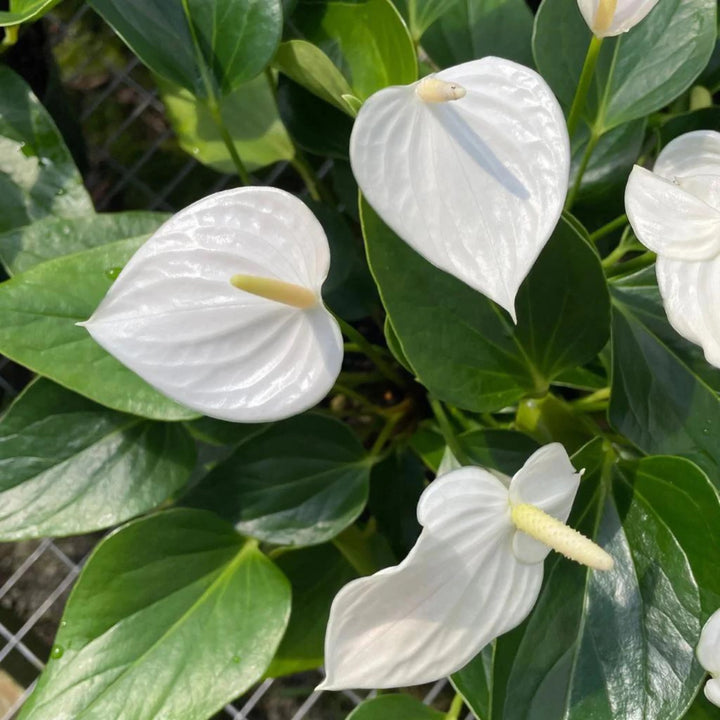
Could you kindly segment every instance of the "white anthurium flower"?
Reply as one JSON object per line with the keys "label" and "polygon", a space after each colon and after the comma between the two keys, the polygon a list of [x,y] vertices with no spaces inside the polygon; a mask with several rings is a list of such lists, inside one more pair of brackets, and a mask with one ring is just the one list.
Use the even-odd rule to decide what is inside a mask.
{"label": "white anthurium flower", "polygon": [[555,96],[540,75],[528,68],[504,59],[488,57],[446,69],[411,85],[388,87],[371,96],[363,105],[354,124],[349,150],[353,172],[366,199],[392,230],[429,261],[497,302],[515,318],[514,301],[519,287],[557,224],[568,188],[570,149],[564,116]]}
{"label": "white anthurium flower", "polygon": [[720,708],[720,609],[709,618],[702,631],[696,654],[701,665],[710,673],[711,677],[706,684],[704,690],[707,699]]}
{"label": "white anthurium flower", "polygon": [[520,624],[536,603],[543,577],[543,561],[551,547],[593,568],[607,570],[613,566],[612,558],[603,550],[564,523],[569,514],[580,480],[563,447],[555,442],[536,451],[508,483],[478,466],[453,470],[435,480],[421,495],[417,512],[423,530],[415,546],[401,564],[349,583],[334,598],[327,630],[325,649],[326,679],[318,689],[373,688],[401,687],[433,681],[459,670],[493,639]]}
{"label": "white anthurium flower", "polygon": [[660,153],[652,172],[638,166],[633,169],[626,188],[625,199],[626,212],[635,234],[642,243],[657,254],[656,271],[659,287],[668,319],[678,333],[702,347],[709,363],[720,368],[720,234],[720,133],[707,130],[689,132],[673,140]]}
{"label": "white anthurium flower", "polygon": [[330,390],[341,368],[344,344],[337,323],[322,303],[321,288],[330,267],[329,247],[323,228],[305,204],[290,194],[275,188],[244,187],[212,194],[172,216],[131,258],[91,318],[82,324],[102,347],[167,396],[204,414],[226,420],[242,422],[272,421],[298,414],[319,402]]}
{"label": "white anthurium flower", "polygon": [[645,18],[658,2],[658,0],[578,0],[578,5],[582,15],[593,34],[598,37],[610,37],[619,35],[627,32]]}

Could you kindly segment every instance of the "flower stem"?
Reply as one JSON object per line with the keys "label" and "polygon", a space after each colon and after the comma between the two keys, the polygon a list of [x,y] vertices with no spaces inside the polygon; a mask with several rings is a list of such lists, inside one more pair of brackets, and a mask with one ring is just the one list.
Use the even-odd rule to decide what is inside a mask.
{"label": "flower stem", "polygon": [[403,416],[403,412],[397,412],[387,417],[385,424],[377,437],[370,450],[370,455],[375,456],[379,455],[392,434],[395,427]]}
{"label": "flower stem", "polygon": [[603,39],[595,36],[593,36],[588,49],[583,66],[580,77],[567,122],[568,133],[571,138],[575,132],[582,113],[585,107],[587,97],[598,59]]}
{"label": "flower stem", "polygon": [[211,96],[209,99],[209,109],[224,143],[236,168],[236,172],[242,184],[247,186],[252,184],[250,177],[238,153],[233,140],[224,122],[219,105],[215,97]]}
{"label": "flower stem", "polygon": [[329,197],[323,197],[320,181],[311,165],[296,146],[295,155],[289,162],[300,176],[305,184],[312,199],[317,202],[328,201]]}
{"label": "flower stem", "polygon": [[592,243],[596,243],[598,240],[614,231],[623,227],[627,224],[628,220],[627,215],[624,214],[604,225],[597,230],[590,234],[589,238]]}
{"label": "flower stem", "polygon": [[649,251],[624,263],[618,263],[610,267],[605,268],[605,273],[608,278],[620,275],[625,275],[652,265],[655,262],[656,254]]}
{"label": "flower stem", "polygon": [[429,402],[439,426],[446,444],[457,460],[463,465],[468,465],[472,464],[463,449],[458,439],[455,431],[441,402],[435,399],[429,398]]}
{"label": "flower stem", "polygon": [[576,178],[566,200],[564,209],[569,212],[580,189],[582,180],[589,163],[592,154],[600,138],[599,134],[592,130],[583,154]]}
{"label": "flower stem", "polygon": [[464,700],[462,696],[457,692],[445,717],[445,720],[458,720],[461,711],[464,705]]}
{"label": "flower stem", "polygon": [[338,316],[334,316],[342,331],[350,341],[355,343],[360,350],[373,362],[381,373],[389,380],[397,385],[402,386],[406,385],[403,378],[400,375],[393,367],[389,365],[372,344],[357,330],[351,325]]}

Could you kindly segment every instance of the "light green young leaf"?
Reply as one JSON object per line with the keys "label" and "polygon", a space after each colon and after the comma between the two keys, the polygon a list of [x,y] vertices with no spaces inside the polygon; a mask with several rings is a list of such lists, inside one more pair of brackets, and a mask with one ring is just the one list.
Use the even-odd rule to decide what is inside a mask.
{"label": "light green young leaf", "polygon": [[[625,34],[604,40],[585,112],[586,121],[600,134],[631,120],[645,116],[665,106],[688,88],[706,65],[712,53],[717,35],[716,15],[717,7],[715,0],[662,0],[643,21]],[[571,105],[590,40],[591,34],[575,2],[563,0],[544,0],[536,16],[533,40],[533,52],[538,69],[567,109]]]}
{"label": "light green young leaf", "polygon": [[9,10],[0,11],[0,27],[4,27],[18,25],[22,23],[37,19],[50,10],[54,6],[61,0],[10,0],[9,6]]}
{"label": "light green young leaf", "polygon": [[432,709],[417,699],[406,695],[394,694],[380,696],[364,702],[359,706],[348,716],[347,720],[443,720],[445,715]]}
{"label": "light green young leaf", "polygon": [[0,541],[84,533],[112,526],[154,508],[185,484],[195,463],[194,445],[181,424],[157,423],[109,410],[41,378],[31,384],[15,401],[0,423],[0,465],[4,468],[0,478]]}
{"label": "light green young leaf", "polygon": [[[273,90],[270,86],[267,75],[261,74],[252,80],[239,86],[218,100],[220,113],[237,151],[247,170],[252,171],[282,160],[291,160],[294,156],[295,150],[279,116]],[[220,172],[235,173],[235,166],[206,100],[197,97],[187,90],[158,78],[163,103],[183,149],[202,163]]]}
{"label": "light green young leaf", "polygon": [[[340,71],[350,86],[343,94],[352,94],[362,101],[378,90],[390,85],[400,85],[414,82],[417,78],[417,62],[415,50],[407,27],[390,0],[370,0],[360,3],[350,3],[337,0],[324,0],[318,3],[311,0],[299,0],[292,21],[294,27],[304,39],[319,47]],[[328,70],[323,69],[323,74],[328,74]]]}
{"label": "light green young leaf", "polygon": [[0,232],[18,228],[49,215],[67,218],[93,214],[94,208],[70,153],[52,119],[24,81],[6,66],[0,64]]}
{"label": "light green young leaf", "polygon": [[280,40],[283,21],[281,0],[151,0],[90,0],[90,4],[112,27],[144,64],[159,75],[199,97],[224,95],[258,75],[266,66],[274,54]]}
{"label": "light green young leaf", "polygon": [[90,316],[107,292],[116,274],[143,242],[143,238],[132,238],[51,260],[35,266],[0,285],[0,310],[3,320],[0,330],[0,352],[36,372],[107,407],[153,419],[166,420],[189,419],[197,414],[162,395],[100,347],[84,329],[75,324]]}
{"label": "light green young leaf", "polygon": [[280,545],[311,545],[326,542],[352,523],[362,511],[367,500],[370,464],[359,441],[347,425],[326,416],[306,414],[272,425],[269,429],[240,446],[228,459],[216,467],[184,500],[185,504],[213,511],[232,522],[242,534]]}
{"label": "light green young leaf", "polygon": [[169,216],[162,213],[132,212],[96,214],[75,218],[47,217],[22,227],[0,234],[0,260],[10,275],[22,273],[34,266],[51,259],[121,240],[135,239],[144,240],[157,229]]}
{"label": "light green young leaf", "polygon": [[290,586],[282,574],[250,541],[246,541],[210,513],[191,510],[174,510],[133,522],[102,541],[89,559],[69,599],[49,663],[21,714],[22,720],[114,718],[118,720],[156,720],[162,717],[177,720],[200,720],[208,718],[262,677],[282,637],[290,614]]}

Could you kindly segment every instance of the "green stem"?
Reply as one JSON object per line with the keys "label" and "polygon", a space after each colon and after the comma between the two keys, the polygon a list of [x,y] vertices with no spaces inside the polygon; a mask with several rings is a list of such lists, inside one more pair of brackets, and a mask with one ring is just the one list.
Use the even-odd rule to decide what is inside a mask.
{"label": "green stem", "polygon": [[649,266],[655,262],[656,256],[654,252],[647,252],[624,263],[619,263],[607,268],[605,273],[608,278],[620,275],[626,275]]}
{"label": "green stem", "polygon": [[342,331],[350,341],[355,343],[360,350],[373,362],[381,373],[389,380],[397,385],[401,386],[405,385],[404,380],[394,368],[390,366],[370,342],[357,330],[351,325],[338,316],[334,316]]}
{"label": "green stem", "polygon": [[403,416],[403,413],[399,412],[388,417],[382,429],[378,435],[370,450],[370,455],[375,456],[379,455],[392,434],[397,424]]}
{"label": "green stem", "polygon": [[328,199],[323,197],[319,187],[319,181],[312,167],[296,147],[295,156],[289,161],[292,166],[300,176],[305,184],[312,199],[317,202],[320,202]]}
{"label": "green stem", "polygon": [[226,147],[235,166],[238,177],[243,185],[251,185],[252,183],[249,174],[244,165],[238,153],[233,140],[224,122],[219,105],[215,97],[211,96],[209,99],[209,109],[219,131],[222,139]]}
{"label": "green stem", "polygon": [[624,227],[628,221],[627,215],[623,214],[617,218],[590,234],[589,238],[592,243],[596,243],[600,239],[616,230]]}
{"label": "green stem", "polygon": [[593,130],[588,140],[575,181],[567,197],[564,209],[568,212],[572,207],[580,188],[583,177],[589,163],[592,154],[601,136]]}
{"label": "green stem", "polygon": [[464,700],[462,696],[458,693],[456,693],[449,710],[445,717],[445,720],[458,720],[463,707],[464,707]]}
{"label": "green stem", "polygon": [[345,395],[354,400],[361,405],[366,408],[371,412],[382,417],[387,417],[387,411],[371,402],[362,395],[352,388],[336,382],[333,388],[333,393]]}
{"label": "green stem", "polygon": [[446,444],[457,460],[463,465],[468,465],[472,464],[463,449],[441,402],[435,399],[429,398],[429,402],[439,426]]}
{"label": "green stem", "polygon": [[567,124],[569,137],[572,137],[576,130],[582,113],[585,107],[587,96],[589,91],[602,44],[603,39],[593,36],[586,55],[581,74],[568,118]]}
{"label": "green stem", "polygon": [[17,42],[19,34],[20,25],[15,25],[13,26],[6,26],[4,29],[4,37],[1,46],[0,51],[3,51],[11,47]]}

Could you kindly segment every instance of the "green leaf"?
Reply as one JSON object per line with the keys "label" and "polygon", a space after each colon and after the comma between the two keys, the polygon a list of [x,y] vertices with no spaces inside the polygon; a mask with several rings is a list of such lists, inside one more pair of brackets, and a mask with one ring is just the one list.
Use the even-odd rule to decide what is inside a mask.
{"label": "green leaf", "polygon": [[0,232],[21,227],[46,216],[75,217],[94,213],[94,208],[70,153],[52,119],[24,81],[4,65],[0,65]]}
{"label": "green leaf", "polygon": [[[243,163],[249,172],[279,161],[293,159],[295,150],[280,118],[273,91],[266,74],[262,74],[252,80],[239,86],[218,100],[219,108],[225,126]],[[194,96],[191,92],[169,82],[158,79],[162,100],[182,148],[202,163],[220,172],[233,174],[235,166],[212,113],[208,100]]]}
{"label": "green leaf", "polygon": [[407,695],[395,694],[389,694],[365,701],[348,716],[346,720],[443,720],[444,714],[436,711],[422,703],[417,699]]}
{"label": "green leaf", "polygon": [[384,333],[388,347],[388,348],[394,357],[407,371],[414,375],[414,371],[411,367],[409,362],[405,356],[397,334],[392,325],[390,318],[386,315],[384,323]]}
{"label": "green leaf", "polygon": [[714,106],[671,116],[665,120],[659,130],[660,140],[660,144],[664,146],[677,137],[688,132],[710,128],[720,127],[720,107]]}
{"label": "green leaf", "polygon": [[416,515],[416,505],[425,487],[425,469],[419,460],[409,451],[396,450],[372,468],[370,490],[369,509],[376,521],[379,531],[384,535],[396,556],[401,559],[406,556],[415,543],[420,533],[420,528]]}
{"label": "green leaf", "polygon": [[515,431],[496,429],[481,429],[464,432],[458,436],[458,440],[463,450],[473,464],[497,470],[508,476],[514,475],[525,463],[530,455],[538,449],[538,444],[528,436]]}
{"label": "green leaf", "polygon": [[478,720],[490,720],[492,713],[491,705],[492,701],[493,667],[495,651],[495,642],[487,646],[468,664],[450,677],[451,682],[456,691],[462,695],[463,699]]}
{"label": "green leaf", "polygon": [[281,0],[164,0],[90,0],[90,4],[112,27],[144,64],[160,76],[202,98],[227,94],[256,76],[264,69],[274,54],[280,40],[283,21]]}
{"label": "green leaf", "polygon": [[[299,0],[291,22],[304,39],[319,47],[346,79],[350,87],[341,94],[353,94],[362,101],[378,90],[390,85],[410,84],[417,79],[417,60],[411,37],[401,17],[390,0],[369,0],[352,3],[339,0]],[[326,67],[317,73],[317,82],[324,80],[338,86],[339,80]],[[290,74],[285,73],[314,92],[313,88]],[[330,102],[337,102],[335,92]]]}
{"label": "green leaf", "polygon": [[118,267],[123,267],[142,243],[142,239],[132,238],[51,260],[35,266],[0,285],[0,312],[4,318],[0,330],[0,353],[46,377],[107,407],[152,419],[167,420],[188,419],[198,414],[166,398],[101,348],[77,322],[87,320],[108,291]]}
{"label": "green leaf", "polygon": [[[706,65],[712,53],[717,34],[715,0],[662,0],[646,18],[627,33],[604,41],[585,111],[586,120],[600,134],[631,120],[645,116],[665,106],[688,88]],[[564,0],[544,0],[534,21],[533,52],[538,69],[565,107],[571,105],[590,40],[591,34],[575,3],[569,3]]]}
{"label": "green leaf", "polygon": [[720,715],[718,708],[707,700],[703,692],[699,692],[684,718],[686,720],[717,720]]}
{"label": "green leaf", "polygon": [[451,0],[441,18],[425,32],[422,38],[422,47],[440,67],[447,67],[490,55],[497,56],[516,61],[528,66],[533,64],[531,45],[533,26],[533,15],[524,0]]}
{"label": "green leaf", "polygon": [[37,19],[43,15],[59,2],[59,0],[10,0],[10,11],[0,11],[0,27],[4,27],[16,25],[33,20]]}
{"label": "green leaf", "polygon": [[17,398],[0,424],[0,464],[4,469],[0,479],[0,540],[4,541],[46,536],[59,536],[89,532],[114,525],[154,508],[185,484],[195,463],[194,444],[180,424],[156,423],[103,408],[44,379],[37,379]]}
{"label": "green leaf", "polygon": [[666,321],[650,271],[636,274],[613,285],[613,377],[609,416],[612,425],[646,453],[661,453],[685,456],[697,463],[720,485],[720,398],[716,392],[720,387],[720,372],[707,364],[696,347],[679,337]]}
{"label": "green leaf", "polygon": [[22,273],[34,266],[51,259],[121,240],[133,239],[144,240],[157,229],[169,217],[163,213],[143,212],[125,212],[121,213],[94,214],[76,218],[66,218],[48,217],[25,226],[0,234],[0,259],[10,275]]}
{"label": "green leaf", "polygon": [[211,510],[234,523],[237,530],[246,535],[280,545],[310,545],[322,543],[334,537],[357,518],[367,501],[370,464],[359,441],[347,426],[329,417],[307,414],[277,423],[248,443],[244,443],[224,462],[215,468],[185,499],[186,504]]}
{"label": "green leaf", "polygon": [[423,384],[437,397],[460,407],[482,412],[497,410],[515,402],[528,393],[543,392],[551,380],[562,371],[591,359],[605,345],[609,330],[609,298],[600,263],[594,251],[568,221],[562,220],[521,288],[517,299],[518,325],[514,326],[509,316],[490,301],[455,278],[439,270],[422,258],[392,232],[363,199],[361,211],[370,267],[405,356]]}
{"label": "green leaf", "polygon": [[720,579],[710,559],[720,554],[720,502],[706,476],[689,461],[671,457],[646,458],[638,462],[609,465],[602,463],[602,442],[598,439],[572,460],[576,467],[587,467],[569,523],[605,547],[615,559],[615,569],[604,573],[594,572],[555,555],[548,561],[546,582],[524,631],[512,665],[504,698],[503,720],[616,719],[620,708],[623,717],[640,717],[650,720],[673,720],[682,716],[704,676],[694,654],[703,620],[713,602],[717,603]]}
{"label": "green leaf", "polygon": [[279,79],[277,100],[280,114],[287,130],[301,149],[312,154],[337,158],[347,161],[349,157],[349,139],[353,124],[352,119],[344,112],[340,112],[336,107],[328,105],[295,81],[281,75]]}
{"label": "green leaf", "polygon": [[267,672],[270,677],[292,674],[317,668],[323,664],[325,632],[332,602],[336,593],[357,575],[342,555],[333,545],[325,544],[314,547],[284,552],[276,558],[276,563],[292,585],[292,607],[289,624],[279,648]]}
{"label": "green leaf", "polygon": [[434,473],[437,473],[446,449],[445,439],[432,421],[423,421],[410,439],[410,446],[426,467]]}
{"label": "green leaf", "polygon": [[208,513],[190,510],[175,510],[135,521],[102,541],[89,559],[67,603],[50,661],[20,716],[24,720],[112,718],[128,720],[154,720],[161,717],[179,720],[198,720],[209,717],[261,678],[282,638],[290,612],[290,586],[280,571],[257,549],[255,542],[242,540],[230,527]]}
{"label": "green leaf", "polygon": [[405,5],[405,15],[408,19],[408,23],[411,35],[415,40],[419,40],[423,34],[433,23],[450,10],[457,4],[457,0],[408,0],[397,5]]}

